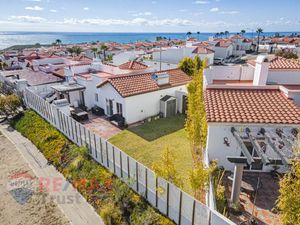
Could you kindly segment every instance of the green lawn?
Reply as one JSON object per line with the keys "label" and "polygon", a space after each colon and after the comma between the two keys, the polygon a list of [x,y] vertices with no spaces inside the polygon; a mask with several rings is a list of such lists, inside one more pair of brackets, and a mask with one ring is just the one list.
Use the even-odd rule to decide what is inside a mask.
{"label": "green lawn", "polygon": [[185,117],[181,115],[178,115],[173,117],[161,119],[128,129],[123,131],[109,140],[110,142],[124,151],[131,156],[150,168],[152,167],[152,163],[160,160],[161,154],[165,148],[169,147],[173,151],[176,158],[176,167],[180,173],[185,185],[183,189],[191,194],[191,189],[188,180],[188,173],[192,167],[192,159],[189,142],[184,129]]}

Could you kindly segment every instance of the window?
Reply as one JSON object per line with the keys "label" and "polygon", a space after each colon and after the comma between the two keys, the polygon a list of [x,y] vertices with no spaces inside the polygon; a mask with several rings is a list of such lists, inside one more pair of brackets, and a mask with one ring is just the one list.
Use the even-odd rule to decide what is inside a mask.
{"label": "window", "polygon": [[122,104],[120,103],[116,103],[117,107],[117,114],[122,115],[123,115],[123,113]]}
{"label": "window", "polygon": [[95,101],[98,102],[99,101],[98,97],[98,94],[96,92],[95,95]]}

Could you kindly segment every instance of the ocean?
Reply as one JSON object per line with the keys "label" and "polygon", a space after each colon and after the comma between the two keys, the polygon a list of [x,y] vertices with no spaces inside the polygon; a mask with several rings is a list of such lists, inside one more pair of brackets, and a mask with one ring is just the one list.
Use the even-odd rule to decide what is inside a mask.
{"label": "ocean", "polygon": [[[63,32],[0,32],[0,49],[4,49],[13,45],[23,45],[40,43],[41,44],[49,44],[54,43],[56,39],[60,39],[64,44],[70,44],[90,42],[101,41],[110,41],[122,43],[126,43],[140,41],[154,41],[158,35],[160,36],[173,39],[177,39],[184,40],[186,37],[186,33],[97,33]],[[201,40],[206,40],[210,37],[216,33],[200,33],[199,38]],[[255,33],[246,33],[245,36],[250,38],[256,35]],[[262,35],[269,36],[274,35],[275,32],[266,32]],[[288,35],[296,32],[278,32],[283,35]],[[192,37],[198,38],[198,34],[193,34]]]}

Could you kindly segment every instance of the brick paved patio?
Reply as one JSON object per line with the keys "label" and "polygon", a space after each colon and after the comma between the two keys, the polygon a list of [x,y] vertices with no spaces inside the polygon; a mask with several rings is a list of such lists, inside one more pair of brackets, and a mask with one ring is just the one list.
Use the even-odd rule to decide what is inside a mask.
{"label": "brick paved patio", "polygon": [[[243,192],[241,192],[240,199],[241,205],[243,209],[243,212],[241,216],[230,215],[230,219],[238,224],[243,221],[247,220],[251,217],[252,211],[254,216],[260,225],[278,225],[282,224],[280,221],[279,216],[274,209],[276,205],[276,201],[279,195],[279,188],[278,179],[274,179],[269,173],[260,173],[260,177],[261,183],[258,190],[256,199],[255,208],[254,205],[254,197],[255,193],[251,196],[250,196]],[[244,172],[243,179],[246,182],[250,184],[256,189],[257,184],[257,180],[259,173],[249,172]],[[229,173],[226,173],[223,178],[226,190],[225,194],[227,199],[230,200],[232,181],[228,180]]]}
{"label": "brick paved patio", "polygon": [[82,122],[83,125],[87,128],[91,130],[105,139],[108,139],[114,136],[122,131],[122,130],[112,124],[107,120],[105,118],[107,117],[103,116],[101,117],[91,114],[93,113],[89,113],[89,120]]}

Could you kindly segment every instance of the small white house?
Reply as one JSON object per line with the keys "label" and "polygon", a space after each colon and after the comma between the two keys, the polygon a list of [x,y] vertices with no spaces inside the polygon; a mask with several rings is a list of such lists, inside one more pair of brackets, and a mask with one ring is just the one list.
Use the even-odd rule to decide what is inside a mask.
{"label": "small white house", "polygon": [[[125,118],[126,124],[132,124],[146,119],[153,116],[158,116],[161,112],[165,115],[174,115],[174,104],[176,109],[175,113],[180,112],[186,107],[182,104],[187,102],[183,99],[178,98],[185,98],[181,93],[187,93],[186,86],[189,82],[191,78],[179,69],[173,69],[164,71],[137,74],[131,75],[133,74],[114,76],[110,77],[97,86],[98,90],[99,101],[97,105],[105,110],[106,115],[112,116],[113,115],[118,114]],[[161,104],[161,101],[169,102],[171,103]],[[166,99],[165,96],[171,96]]]}

